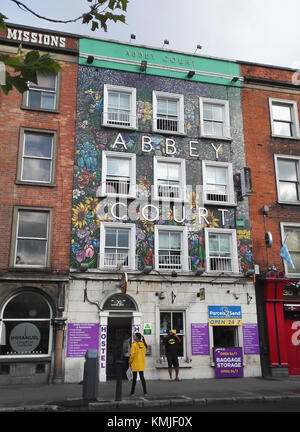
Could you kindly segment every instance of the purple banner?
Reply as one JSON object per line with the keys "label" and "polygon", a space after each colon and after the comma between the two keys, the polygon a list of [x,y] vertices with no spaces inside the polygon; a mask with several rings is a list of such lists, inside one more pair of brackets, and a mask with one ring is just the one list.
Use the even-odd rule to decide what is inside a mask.
{"label": "purple banner", "polygon": [[209,331],[208,324],[195,323],[191,323],[191,354],[194,355],[209,355]]}
{"label": "purple banner", "polygon": [[67,331],[67,357],[84,357],[87,350],[91,349],[99,351],[99,324],[85,324],[69,323]]}
{"label": "purple banner", "polygon": [[215,374],[216,378],[234,378],[243,377],[243,359],[242,348],[238,347],[233,347],[231,348],[215,348],[214,353],[215,370]]}
{"label": "purple banner", "polygon": [[243,338],[244,354],[252,355],[259,354],[260,352],[259,345],[258,328],[257,324],[243,324]]}

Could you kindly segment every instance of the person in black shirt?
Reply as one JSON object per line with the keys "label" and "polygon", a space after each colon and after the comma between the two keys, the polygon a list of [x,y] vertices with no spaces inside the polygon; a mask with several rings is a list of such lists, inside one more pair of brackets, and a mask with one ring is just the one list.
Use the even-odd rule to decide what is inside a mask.
{"label": "person in black shirt", "polygon": [[172,381],[172,365],[174,366],[175,372],[175,381],[181,381],[178,377],[179,371],[179,365],[177,352],[176,345],[181,342],[181,340],[172,330],[168,329],[168,336],[164,339],[162,347],[163,357],[167,356],[169,377],[170,377],[169,381]]}

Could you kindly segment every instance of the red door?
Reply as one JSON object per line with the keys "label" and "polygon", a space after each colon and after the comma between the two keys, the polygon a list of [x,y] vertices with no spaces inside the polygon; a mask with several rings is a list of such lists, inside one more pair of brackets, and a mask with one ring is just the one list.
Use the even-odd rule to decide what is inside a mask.
{"label": "red door", "polygon": [[288,367],[289,375],[300,375],[300,320],[296,321],[297,320],[285,320],[286,332],[287,337],[288,363]]}

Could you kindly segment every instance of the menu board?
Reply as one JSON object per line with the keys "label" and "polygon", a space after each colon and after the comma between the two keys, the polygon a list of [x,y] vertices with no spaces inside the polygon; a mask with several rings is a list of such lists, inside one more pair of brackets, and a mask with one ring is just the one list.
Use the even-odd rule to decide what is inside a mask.
{"label": "menu board", "polygon": [[258,329],[257,324],[243,324],[243,340],[244,354],[253,355],[258,354],[260,353],[259,344]]}
{"label": "menu board", "polygon": [[92,349],[98,351],[99,345],[99,324],[85,324],[69,323],[67,331],[67,357],[83,357],[86,355],[86,351]]}
{"label": "menu board", "polygon": [[192,323],[191,326],[191,354],[194,355],[209,355],[209,335],[208,324],[203,323]]}

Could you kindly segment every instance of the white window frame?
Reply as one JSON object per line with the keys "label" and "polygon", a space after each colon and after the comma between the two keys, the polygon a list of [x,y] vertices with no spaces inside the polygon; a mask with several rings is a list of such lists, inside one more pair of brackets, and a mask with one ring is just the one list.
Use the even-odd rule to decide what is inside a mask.
{"label": "white window frame", "polygon": [[[182,341],[182,335],[183,337],[183,356],[178,356],[178,361],[182,361],[187,358],[187,339],[189,336],[187,332],[188,327],[187,324],[186,310],[183,308],[170,308],[166,307],[158,310],[157,318],[158,316],[157,322],[159,323],[158,334],[158,345],[160,350],[161,344],[161,337],[162,335],[163,339],[168,336],[168,333],[161,333],[161,313],[171,313],[171,315],[174,313],[182,313],[183,315],[183,332],[181,333],[177,333],[177,334],[181,339]],[[162,359],[163,357],[159,351],[159,358]],[[171,318],[171,321],[173,321],[173,318]]]}
{"label": "white window frame", "polygon": [[[294,156],[286,155],[274,154],[275,171],[276,175],[276,180],[277,192],[278,202],[280,203],[287,204],[300,205],[300,156]],[[278,159],[285,159],[289,161],[295,161],[297,164],[297,184],[296,186],[298,190],[298,195],[299,199],[297,201],[293,201],[283,200],[280,196],[280,182],[278,164]]]}
{"label": "white window frame", "polygon": [[[185,135],[184,120],[184,96],[180,94],[176,94],[158,91],[153,91],[152,95],[153,103],[153,132],[158,132],[162,134],[177,135]],[[178,112],[178,130],[174,131],[162,129],[157,128],[157,100],[158,98],[175,100],[177,102]]]}
{"label": "white window frame", "polygon": [[[237,238],[235,229],[211,228],[205,228],[205,239],[206,261],[206,272],[209,273],[239,273],[238,257],[237,246]],[[222,269],[218,270],[211,270],[210,265],[209,237],[209,234],[225,234],[230,235],[231,243],[231,257],[230,255],[231,263],[231,271]]]}
{"label": "white window frame", "polygon": [[[113,197],[136,198],[136,153],[128,153],[109,151],[102,151],[102,174],[101,195],[102,197],[106,196]],[[127,194],[118,193],[110,192],[106,192],[107,170],[107,158],[126,159],[130,160],[131,167],[130,172],[130,176],[129,193]]]}
{"label": "white window frame", "polygon": [[[154,200],[161,201],[183,202],[186,198],[186,178],[185,159],[179,158],[175,158],[160,156],[154,156],[153,164],[154,168]],[[159,162],[174,164],[180,165],[180,176],[179,193],[179,197],[167,197],[159,196],[158,189]]]}
{"label": "white window frame", "polygon": [[[226,162],[219,162],[202,160],[202,165],[203,187],[203,199],[205,204],[210,204],[214,205],[216,204],[220,206],[224,205],[227,206],[236,206],[235,194],[234,190],[233,175],[232,163]],[[227,170],[227,196],[228,196],[226,201],[214,199],[207,199],[206,192],[206,168],[209,166],[215,167],[226,168]],[[216,195],[215,198],[219,197],[223,194],[214,194],[212,191],[211,195]]]}
{"label": "white window frame", "polygon": [[135,264],[135,258],[136,236],[136,224],[125,223],[101,222],[100,229],[100,256],[98,261],[100,270],[117,270],[117,265],[110,266],[108,265],[104,265],[105,243],[105,237],[106,229],[127,229],[129,232],[129,241],[128,266],[124,266],[124,269],[129,270],[135,270],[136,265]]}
{"label": "white window frame", "polygon": [[[280,222],[281,240],[281,244],[283,244],[285,237],[285,227],[292,227],[299,228],[300,230],[300,223],[288,222]],[[300,271],[296,273],[297,272],[289,272],[289,266],[282,260],[283,262],[285,273],[287,277],[296,277],[296,278],[300,277]],[[290,249],[289,252],[291,253]]]}
{"label": "white window frame", "polygon": [[[273,137],[277,137],[291,139],[299,139],[300,135],[299,128],[299,124],[298,113],[297,102],[292,100],[277,99],[273,98],[269,98],[270,124],[271,122],[271,134]],[[291,136],[283,135],[279,135],[275,133],[274,124],[273,107],[273,103],[278,104],[286,105],[290,107],[291,113],[291,118],[292,134]]]}
{"label": "white window frame", "polygon": [[[48,88],[44,88],[37,86],[39,85],[31,82],[28,82],[28,86],[29,90],[23,93],[23,104],[22,108],[30,109],[31,110],[48,111],[53,112],[53,111],[57,112],[59,108],[59,98],[60,94],[59,90],[60,84],[60,72],[56,75],[55,82],[55,90],[51,90]],[[29,106],[29,95],[30,91],[34,92],[38,92],[42,94],[41,95],[42,99],[45,93],[48,94],[54,94],[54,104],[53,108],[33,107]],[[49,75],[54,75],[56,74],[46,74]]]}
{"label": "white window frame", "polygon": [[[211,138],[227,140],[231,140],[230,121],[229,106],[229,102],[226,100],[207,98],[201,97],[199,98],[200,110],[200,133],[201,137],[207,138]],[[204,126],[204,110],[203,105],[204,103],[208,103],[214,105],[218,105],[222,106],[224,111],[224,115],[223,134],[221,135],[212,135],[205,133]]]}
{"label": "white window frame", "polygon": [[[155,225],[154,234],[154,243],[155,265],[155,269],[161,272],[184,271],[189,271],[188,243],[188,231],[186,226],[162,225]],[[181,232],[181,267],[177,268],[163,269],[159,267],[159,232],[162,231],[177,232]]]}
{"label": "white window frame", "polygon": [[[16,268],[46,268],[50,267],[51,253],[51,237],[53,220],[53,210],[48,208],[25,207],[22,206],[14,208],[14,215],[13,228],[11,253],[10,266]],[[47,233],[45,238],[28,237],[28,239],[45,241],[46,244],[45,251],[45,260],[44,265],[34,264],[31,265],[29,264],[16,263],[16,261],[18,250],[18,240],[23,238],[18,236],[19,224],[19,217],[20,213],[25,211],[40,213],[47,213]]]}
{"label": "white window frame", "polygon": [[[110,127],[115,128],[126,129],[137,130],[136,104],[136,89],[131,87],[118,86],[106,84],[104,84],[103,112],[102,121],[102,126]],[[121,125],[122,122],[110,123],[108,117],[108,95],[109,91],[113,91],[119,93],[127,93],[130,97],[130,120],[129,125]]]}

